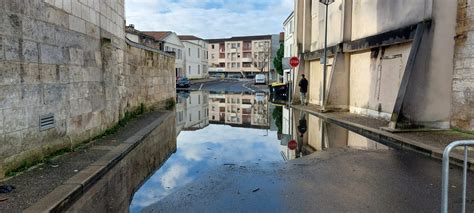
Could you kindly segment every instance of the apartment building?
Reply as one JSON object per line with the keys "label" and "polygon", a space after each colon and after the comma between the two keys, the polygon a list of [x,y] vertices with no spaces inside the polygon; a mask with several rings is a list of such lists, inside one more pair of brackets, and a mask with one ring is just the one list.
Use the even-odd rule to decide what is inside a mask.
{"label": "apartment building", "polygon": [[167,52],[174,52],[175,54],[175,61],[176,77],[180,77],[185,76],[185,68],[183,52],[184,52],[184,45],[178,37],[176,33],[175,32],[167,31],[150,31],[146,32],[142,32],[145,34],[152,37],[157,40],[163,42],[163,46],[162,50],[163,50]]}
{"label": "apartment building", "polygon": [[[462,1],[426,0],[337,0],[328,6],[328,65],[327,78],[323,80],[323,66],[321,62],[324,46],[326,6],[318,1],[310,0],[295,0],[294,17],[295,27],[294,44],[298,44],[296,52],[303,59],[297,73],[305,74],[309,81],[309,102],[333,110],[346,110],[352,113],[383,119],[390,121],[389,129],[412,128],[458,128],[474,131],[473,101],[474,97],[473,71],[471,39],[467,39],[473,29],[465,26],[473,19],[471,2]],[[298,102],[299,93],[294,93],[294,101]],[[327,87],[323,88],[323,81],[327,81]],[[294,92],[298,89],[295,83]]]}
{"label": "apartment building", "polygon": [[208,68],[208,42],[202,39],[195,36],[189,35],[178,35],[179,39],[183,42],[184,46],[184,60],[186,71],[186,76],[190,79],[201,79],[209,77]]}
{"label": "apartment building", "polygon": [[226,124],[234,126],[258,128],[265,128],[269,127],[268,101],[266,94],[209,94],[209,120],[211,123]]}
{"label": "apartment building", "polygon": [[208,48],[209,52],[209,71],[210,75],[232,77],[249,77],[259,73],[263,73],[268,74],[272,67],[272,61],[273,57],[272,52],[276,52],[272,48],[278,48],[278,45],[272,45],[273,35],[261,35],[259,36],[253,36],[235,37],[219,39],[212,39],[206,40],[209,44]]}

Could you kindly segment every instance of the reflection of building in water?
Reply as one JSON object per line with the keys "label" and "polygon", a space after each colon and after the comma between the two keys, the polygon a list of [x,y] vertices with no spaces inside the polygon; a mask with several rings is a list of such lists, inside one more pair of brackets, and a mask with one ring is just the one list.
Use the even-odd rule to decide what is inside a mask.
{"label": "reflection of building in water", "polygon": [[201,129],[209,125],[209,109],[208,96],[210,95],[206,92],[200,91],[193,91],[185,93],[179,93],[177,102],[176,111],[177,115],[176,116],[178,130],[178,134],[182,130],[192,130]]}
{"label": "reflection of building in water", "polygon": [[186,100],[189,95],[189,93],[178,93],[177,96],[176,105],[175,110],[176,108],[176,131],[178,135],[182,130],[184,127],[186,123],[186,108],[187,100]]}
{"label": "reflection of building in water", "polygon": [[263,127],[269,127],[268,114],[268,104],[267,95],[263,93],[254,95],[252,94],[209,94],[209,120],[214,123],[222,123],[232,125],[246,126]]}
{"label": "reflection of building in water", "polygon": [[[298,157],[300,152],[304,155],[317,151],[324,150],[330,148],[349,148],[369,150],[380,149],[390,149],[386,146],[334,124],[328,123],[316,116],[304,113],[297,110],[289,109],[283,109],[282,129],[283,134],[282,141],[282,145],[292,139],[296,140],[298,143],[298,149],[296,154],[292,151],[283,150],[282,152],[286,158],[291,159]],[[291,133],[288,138],[287,132]]]}

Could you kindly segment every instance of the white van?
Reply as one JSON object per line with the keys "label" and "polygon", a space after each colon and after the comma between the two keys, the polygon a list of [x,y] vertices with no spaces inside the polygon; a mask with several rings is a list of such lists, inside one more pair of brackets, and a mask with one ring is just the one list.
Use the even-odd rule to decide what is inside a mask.
{"label": "white van", "polygon": [[266,84],[266,78],[265,74],[257,74],[255,77],[255,84]]}

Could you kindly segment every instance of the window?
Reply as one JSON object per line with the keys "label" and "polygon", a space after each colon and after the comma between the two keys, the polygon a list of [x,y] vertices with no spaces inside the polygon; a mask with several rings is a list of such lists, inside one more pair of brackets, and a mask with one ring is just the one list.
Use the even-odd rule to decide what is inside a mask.
{"label": "window", "polygon": [[198,104],[202,103],[201,102],[201,97],[202,96],[198,95]]}
{"label": "window", "polygon": [[214,49],[215,48],[214,43],[212,46],[211,44],[211,48]]}
{"label": "window", "polygon": [[198,48],[197,53],[197,57],[200,58],[200,48]]}
{"label": "window", "polygon": [[191,118],[192,114],[189,114],[189,122],[193,121],[192,120],[192,116]]}
{"label": "window", "polygon": [[198,65],[198,74],[200,74],[200,65]]}
{"label": "window", "polygon": [[191,56],[191,48],[188,48],[188,52],[189,54],[187,55]]}
{"label": "window", "polygon": [[188,73],[191,74],[191,66],[189,66]]}
{"label": "window", "polygon": [[189,104],[192,104],[192,98],[190,97],[187,99],[189,100]]}
{"label": "window", "polygon": [[182,59],[182,53],[181,49],[178,49],[177,59],[178,57],[178,59]]}
{"label": "window", "polygon": [[211,59],[214,59],[215,57],[215,55],[213,54],[211,54]]}
{"label": "window", "polygon": [[198,111],[198,120],[201,120],[201,111]]}

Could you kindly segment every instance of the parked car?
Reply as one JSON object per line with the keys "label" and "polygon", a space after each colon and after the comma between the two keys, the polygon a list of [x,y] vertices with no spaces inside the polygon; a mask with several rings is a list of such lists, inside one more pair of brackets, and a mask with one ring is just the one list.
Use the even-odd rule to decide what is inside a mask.
{"label": "parked car", "polygon": [[187,80],[189,79],[185,77],[181,77],[177,79],[176,84],[177,87],[190,87],[191,84],[189,80]]}
{"label": "parked car", "polygon": [[266,84],[266,78],[265,74],[257,74],[255,77],[255,84]]}

